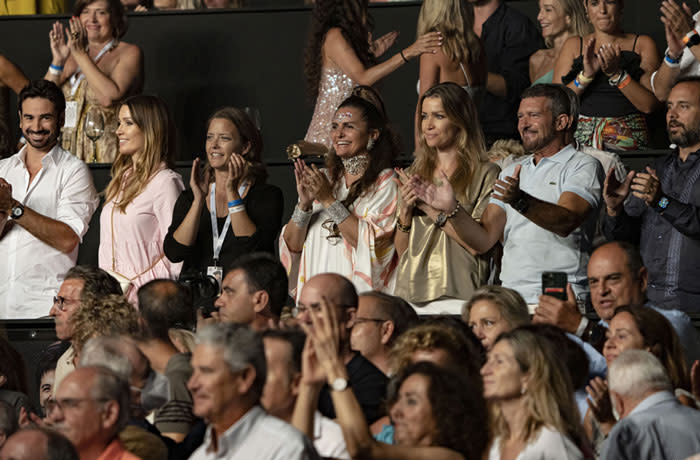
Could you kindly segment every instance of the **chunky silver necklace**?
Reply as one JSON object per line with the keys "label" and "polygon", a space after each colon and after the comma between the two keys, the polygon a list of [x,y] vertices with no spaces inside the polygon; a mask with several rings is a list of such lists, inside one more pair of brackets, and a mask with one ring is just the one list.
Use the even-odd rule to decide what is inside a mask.
{"label": "chunky silver necklace", "polygon": [[364,173],[367,168],[369,164],[369,154],[359,154],[349,158],[341,158],[344,168],[346,172],[352,175],[360,175]]}

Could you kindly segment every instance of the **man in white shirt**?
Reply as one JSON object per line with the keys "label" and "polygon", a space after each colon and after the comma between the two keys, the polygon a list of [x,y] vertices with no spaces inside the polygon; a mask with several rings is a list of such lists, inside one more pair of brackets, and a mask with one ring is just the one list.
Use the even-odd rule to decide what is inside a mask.
{"label": "man in white shirt", "polygon": [[476,222],[459,205],[447,180],[440,187],[412,178],[419,198],[444,213],[443,217],[453,219],[453,226],[461,239],[478,253],[485,253],[501,239],[504,245],[501,278],[503,285],[518,291],[529,304],[537,304],[541,289],[541,274],[545,271],[560,271],[566,273],[576,294],[587,291],[586,268],[592,244],[604,175],[598,160],[577,150],[572,143],[578,117],[578,102],[572,91],[559,85],[540,84],[527,89],[523,94],[518,113],[518,127],[524,148],[533,155],[523,157],[502,171],[495,185],[492,198],[480,221]]}
{"label": "man in white shirt", "polygon": [[19,93],[20,127],[27,142],[26,146],[10,158],[0,161],[0,196],[11,193],[11,200],[0,198],[0,229],[0,252],[4,259],[0,267],[0,319],[36,318],[48,315],[52,299],[61,284],[63,275],[77,260],[78,245],[86,232],[89,221],[99,202],[89,169],[84,163],[58,145],[58,136],[64,119],[65,101],[61,90],[51,82],[41,80],[32,82]]}
{"label": "man in white shirt", "polygon": [[194,402],[193,412],[207,421],[208,425],[203,444],[191,455],[190,460],[228,459],[287,460],[302,460],[319,458],[311,442],[300,432],[282,420],[266,413],[259,404],[266,378],[266,360],[261,336],[247,326],[224,323],[218,323],[207,326],[197,333],[197,344],[192,357],[193,374],[188,383]]}
{"label": "man in white shirt", "polygon": [[[306,337],[303,332],[295,330],[277,330],[271,329],[263,333],[264,344],[267,367],[267,377],[260,404],[271,414],[289,423],[292,423],[292,418],[302,376],[301,371],[302,354]],[[350,459],[340,425],[316,411],[314,415],[313,432],[305,433],[313,439],[314,446],[322,458],[345,459]]]}

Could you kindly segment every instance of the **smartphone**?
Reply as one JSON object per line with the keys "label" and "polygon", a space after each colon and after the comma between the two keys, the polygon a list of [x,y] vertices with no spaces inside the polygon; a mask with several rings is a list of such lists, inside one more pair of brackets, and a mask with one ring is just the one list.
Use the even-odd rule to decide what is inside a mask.
{"label": "smartphone", "polygon": [[551,296],[561,300],[567,300],[567,292],[566,288],[567,284],[567,274],[564,272],[542,272],[542,293],[545,295]]}

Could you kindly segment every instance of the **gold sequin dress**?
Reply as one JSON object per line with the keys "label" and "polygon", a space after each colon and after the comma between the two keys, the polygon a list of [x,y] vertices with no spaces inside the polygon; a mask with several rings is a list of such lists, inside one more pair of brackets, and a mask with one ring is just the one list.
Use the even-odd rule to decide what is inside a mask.
{"label": "gold sequin dress", "polygon": [[350,77],[345,74],[338,68],[327,67],[322,69],[321,78],[315,108],[312,119],[304,140],[309,142],[322,144],[331,147],[330,133],[333,116],[341,102],[349,96],[356,84]]}
{"label": "gold sequin dress", "polygon": [[88,163],[93,161],[93,148],[92,141],[84,134],[84,126],[86,114],[93,106],[100,109],[104,118],[104,133],[96,142],[96,163],[112,163],[116,157],[118,150],[118,143],[116,132],[118,121],[117,110],[118,106],[104,107],[100,105],[84,78],[74,96],[70,96],[71,88],[70,79],[66,81],[61,87],[67,102],[73,100],[77,102],[78,121],[75,128],[62,128],[62,147]]}

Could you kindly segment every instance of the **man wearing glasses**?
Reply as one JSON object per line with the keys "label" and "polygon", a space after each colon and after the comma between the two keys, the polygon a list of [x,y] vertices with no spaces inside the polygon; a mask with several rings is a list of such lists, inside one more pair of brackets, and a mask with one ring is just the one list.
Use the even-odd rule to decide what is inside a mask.
{"label": "man wearing glasses", "polygon": [[48,420],[53,428],[68,438],[77,450],[80,458],[104,458],[124,460],[139,460],[136,456],[124,450],[117,437],[118,432],[126,426],[129,416],[129,388],[127,382],[105,368],[88,366],[79,368],[68,374],[58,387],[56,398],[47,404]]}
{"label": "man wearing glasses", "polygon": [[[121,287],[116,279],[100,268],[92,266],[75,266],[67,272],[50,309],[49,315],[54,318],[56,335],[61,341],[71,341],[74,333],[72,321],[73,316],[81,306],[82,300],[89,296],[101,296],[111,294],[122,294]],[[72,345],[58,360],[56,369],[53,389],[55,393],[62,379],[75,368],[73,362],[75,355]]]}
{"label": "man wearing glasses", "polygon": [[340,333],[339,351],[344,360],[349,376],[349,380],[334,382],[333,388],[327,385],[321,390],[318,407],[320,412],[328,418],[335,419],[336,415],[330,392],[334,390],[341,390],[348,386],[352,387],[367,421],[371,424],[383,415],[381,405],[384,398],[388,379],[377,367],[359,353],[351,349],[350,342],[350,331],[357,317],[358,296],[354,286],[349,280],[340,275],[332,273],[326,273],[313,276],[303,285],[295,313],[297,321],[311,327],[311,316],[308,310],[320,311],[320,305],[323,298],[341,310],[337,316],[338,326]]}

